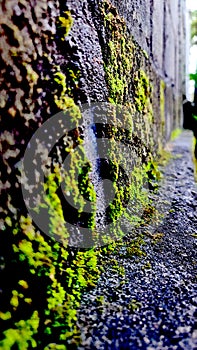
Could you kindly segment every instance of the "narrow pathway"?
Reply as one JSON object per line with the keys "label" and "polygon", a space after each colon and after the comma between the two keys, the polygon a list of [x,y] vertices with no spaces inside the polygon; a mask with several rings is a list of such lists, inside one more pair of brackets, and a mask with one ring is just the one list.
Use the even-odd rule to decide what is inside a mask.
{"label": "narrow pathway", "polygon": [[[119,265],[117,272],[106,263],[105,271],[103,272],[96,288],[85,294],[78,315],[78,324],[82,333],[82,343],[77,349],[82,350],[136,350],[141,349],[154,350],[192,350],[197,349],[197,221],[197,186],[194,180],[194,175],[191,146],[192,140],[192,133],[184,131],[180,137],[171,143],[173,158],[164,170],[165,184],[155,199],[156,203],[168,201],[162,222],[159,226],[154,227],[154,219],[149,228],[149,235],[146,227],[145,243],[135,258],[124,255],[124,250],[118,252],[115,258]],[[139,229],[139,238],[143,230]],[[139,257],[141,251],[143,258]]]}

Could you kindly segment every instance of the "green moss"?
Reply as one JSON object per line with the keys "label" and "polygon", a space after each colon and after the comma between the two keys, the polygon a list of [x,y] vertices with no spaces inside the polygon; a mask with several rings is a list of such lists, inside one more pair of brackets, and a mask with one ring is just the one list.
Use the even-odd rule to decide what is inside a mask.
{"label": "green moss", "polygon": [[142,247],[145,243],[143,236],[140,236],[134,239],[130,242],[127,245],[126,253],[126,257],[130,257],[135,256],[141,257],[146,256],[146,254],[142,249]]}
{"label": "green moss", "polygon": [[[9,325],[7,330],[3,332],[3,339],[0,343],[1,348],[10,350],[14,346],[21,350],[31,348],[58,349],[66,349],[65,343],[72,340],[76,345],[80,340],[80,331],[77,327],[77,313],[82,295],[87,289],[95,286],[102,269],[100,255],[121,254],[122,248],[126,248],[123,256],[130,258],[134,256],[142,258],[145,254],[143,250],[144,240],[141,236],[127,242],[120,240],[125,234],[117,224],[117,232],[113,235],[117,241],[110,244],[107,236],[106,241],[107,246],[99,249],[89,249],[85,251],[72,250],[68,246],[68,233],[65,228],[63,210],[56,192],[62,180],[60,165],[55,164],[50,175],[46,176],[45,189],[46,195],[42,204],[49,209],[50,218],[49,237],[45,237],[35,228],[30,217],[26,215],[21,215],[18,225],[15,226],[10,217],[6,217],[5,223],[9,228],[13,227],[13,259],[23,271],[10,293],[9,310],[0,312],[0,318]],[[101,9],[101,13],[108,38],[103,54],[106,80],[109,92],[109,101],[115,104],[123,104],[128,107],[129,113],[123,115],[123,125],[133,125],[132,117],[137,112],[139,116],[138,127],[143,127],[142,120],[145,124],[145,131],[142,135],[146,141],[151,138],[149,134],[149,124],[152,120],[152,86],[142,66],[136,63],[136,56],[139,61],[148,59],[147,54],[138,48],[132,37],[128,35],[124,19],[120,17],[115,7],[108,1],[104,1]],[[89,168],[84,166],[88,161],[85,156],[82,139],[77,138],[79,153],[73,151],[73,143],[65,137],[65,151],[70,153],[69,171],[63,175],[67,186],[66,190],[71,193],[75,204],[82,213],[86,204],[84,198],[92,202],[93,214],[88,222],[94,236],[96,207],[95,209],[96,194],[88,178]],[[54,105],[58,111],[70,110],[70,118],[78,125],[80,114],[79,109],[74,102],[74,92],[79,87],[80,71],[74,71],[68,67],[65,72],[62,67],[55,65],[51,57],[50,65],[51,73],[46,78],[53,88]],[[158,172],[155,164],[149,162],[147,167],[136,167],[131,174],[131,182],[127,189],[129,197],[138,199],[139,207],[143,207],[146,214],[151,216],[153,212],[146,194],[143,190],[143,185],[147,178],[147,170],[158,180]],[[116,182],[121,164],[126,167],[126,159],[116,151],[116,147],[112,145],[108,156],[114,162],[114,188],[117,195],[115,200],[111,207],[111,218],[114,222],[123,215],[126,215],[123,205],[124,195],[123,189]],[[66,11],[58,20],[59,32],[62,41],[68,34],[73,22],[70,12]],[[17,312],[26,307],[31,311],[29,319],[16,322],[10,327],[10,323]],[[32,71],[30,66],[25,64],[28,82],[34,86],[37,82],[37,75]],[[110,262],[112,267],[122,278],[125,274],[124,267],[115,260]],[[39,291],[39,287],[42,292],[43,302],[40,306],[37,302],[37,295],[32,295],[31,290]],[[142,222],[138,216],[127,215],[127,219],[133,224],[138,225]],[[115,143],[122,138],[114,127]],[[104,303],[103,297],[99,296],[97,301],[99,305]],[[132,301],[131,310],[136,308],[136,301]],[[80,175],[81,181],[79,187],[76,179]],[[52,341],[54,337],[59,344]],[[49,54],[44,53],[45,59]],[[161,92],[160,101],[163,101]]]}
{"label": "green moss", "polygon": [[160,105],[161,121],[163,125],[165,122],[165,83],[162,79],[160,82]]}
{"label": "green moss", "polygon": [[64,16],[60,16],[59,19],[59,25],[63,30],[65,38],[68,35],[73,24],[73,19],[71,15],[70,11],[64,11]]}
{"label": "green moss", "polygon": [[[93,287],[98,279],[100,273],[97,264],[97,251],[91,249],[84,252],[76,252],[71,255],[67,246],[69,234],[65,228],[63,211],[60,200],[56,192],[62,180],[62,175],[59,163],[53,164],[53,168],[50,174],[46,176],[44,188],[46,194],[41,205],[48,208],[50,219],[49,231],[50,241],[47,237],[43,237],[35,228],[30,217],[22,215],[17,226],[14,227],[10,217],[6,217],[6,225],[12,227],[15,239],[13,245],[14,258],[28,273],[25,278],[20,278],[11,295],[10,302],[10,311],[0,313],[1,319],[7,322],[12,318],[12,314],[28,305],[42,330],[45,343],[54,336],[64,343],[68,339],[79,343],[80,333],[76,325],[78,310],[82,293],[88,288]],[[96,194],[88,180],[88,171],[80,172],[87,161],[81,140],[77,137],[79,152],[72,152],[73,144],[65,137],[65,151],[70,153],[70,163],[69,172],[64,174],[68,192],[73,190],[73,199],[82,212],[85,204],[83,195],[94,202]],[[0,344],[6,349],[11,349],[12,345],[18,346],[19,349],[24,349],[42,346],[40,336],[37,344],[34,339],[38,329],[32,326],[31,318],[14,323],[16,328],[8,328],[2,335],[3,339]],[[59,110],[70,110],[70,116],[77,128],[80,115],[79,109],[75,104],[73,98],[69,96],[70,92],[67,86],[67,78],[59,66],[54,65],[53,69],[54,103]],[[44,293],[42,310],[34,310],[36,295],[31,296],[32,278],[35,279]],[[94,211],[88,226],[94,228]],[[78,78],[70,71],[69,79],[73,78],[75,85]],[[81,175],[81,186],[80,190],[76,179]],[[65,345],[57,344],[55,348],[64,349]],[[48,348],[54,348],[49,344]]]}
{"label": "green moss", "polygon": [[[103,50],[104,66],[106,77],[106,81],[109,92],[109,101],[114,104],[126,105],[129,111],[127,116],[122,115],[122,125],[133,125],[132,117],[139,113],[138,118],[135,122],[142,130],[142,140],[144,136],[145,144],[148,138],[152,143],[151,139],[150,126],[153,120],[152,98],[153,88],[145,71],[141,68],[137,61],[140,57],[142,61],[146,62],[148,58],[146,53],[139,48],[127,31],[126,24],[123,18],[119,16],[116,8],[112,5],[110,1],[106,0],[102,4],[101,11],[105,28],[107,34],[108,40],[107,46]],[[146,173],[143,167],[139,172],[136,168],[131,175],[131,185],[127,186],[128,195],[132,198],[138,198],[139,206],[146,205],[147,200],[142,189]],[[124,205],[124,192],[117,185],[116,181],[114,181],[114,189],[117,194],[114,201],[110,205],[110,214],[113,222],[123,215],[125,210]],[[120,165],[127,166],[122,154],[117,151],[115,145],[109,149],[109,157],[113,162],[115,166],[114,172],[118,178]],[[124,233],[120,230],[116,237],[120,238]],[[129,220],[133,219],[138,221],[130,216]]]}
{"label": "green moss", "polygon": [[5,219],[5,223],[10,227],[12,227],[12,223],[11,218],[7,216]]}
{"label": "green moss", "polygon": [[147,53],[139,48],[130,35],[128,34],[126,24],[123,18],[119,16],[116,8],[112,5],[110,1],[104,0],[101,8],[104,24],[109,40],[103,52],[104,62],[104,67],[106,75],[106,81],[109,92],[109,102],[117,104],[128,104],[129,102],[131,92],[130,89],[130,85],[133,84],[134,98],[135,105],[132,106],[133,112],[138,111],[148,115],[150,122],[152,119],[152,107],[151,103],[152,91],[152,86],[149,81],[148,77],[143,69],[137,69],[136,58],[140,56],[142,60],[146,61],[148,58]]}
{"label": "green moss", "polygon": [[150,100],[152,93],[152,86],[149,81],[148,77],[144,71],[140,69],[135,75],[134,79],[135,91],[135,97],[136,107],[139,112],[144,112],[142,113],[148,114],[150,123],[152,120],[152,106]]}
{"label": "green moss", "polygon": [[102,294],[100,297],[99,295],[96,299],[96,302],[98,306],[101,306],[105,304],[105,298]]}
{"label": "green moss", "polygon": [[170,137],[171,141],[173,141],[181,135],[182,131],[182,129],[178,128],[176,129],[175,129],[171,132],[171,136]]}
{"label": "green moss", "polygon": [[148,261],[149,262],[145,262],[147,263],[143,265],[142,270],[149,269],[153,268],[152,267],[151,263]]}
{"label": "green moss", "polygon": [[62,344],[50,343],[52,344],[48,344],[44,349],[45,350],[67,350],[66,346]]}
{"label": "green moss", "polygon": [[73,98],[69,96],[69,91],[67,87],[67,79],[66,75],[62,71],[60,67],[58,66],[54,66],[53,71],[54,69],[54,73],[53,75],[55,84],[56,83],[57,83],[56,87],[56,92],[54,95],[54,101],[59,110],[64,110],[71,109],[74,119],[77,119],[78,115],[80,114],[79,109],[75,104]]}
{"label": "green moss", "polygon": [[[99,277],[99,270],[97,264],[97,252],[92,249],[84,252],[78,252],[68,246],[68,233],[65,228],[62,206],[56,191],[62,179],[59,165],[55,163],[50,174],[46,176],[46,181],[44,186],[46,195],[41,204],[49,209],[50,219],[49,236],[41,234],[32,222],[31,218],[25,213],[22,207],[17,213],[17,225],[10,214],[5,215],[5,228],[9,228],[9,245],[10,259],[8,266],[17,271],[12,280],[12,285],[8,288],[7,299],[5,305],[1,305],[0,320],[5,331],[1,333],[0,348],[7,350],[14,348],[21,350],[36,348],[41,349],[66,349],[65,342],[71,338],[75,343],[79,342],[80,333],[76,324],[77,314],[82,294],[86,289],[94,286]],[[20,74],[20,69],[16,68],[14,62],[9,62],[16,70],[15,79],[19,82],[24,81],[24,87],[28,86],[27,97],[24,106],[20,102],[20,98],[23,94],[23,90],[17,89],[20,93],[9,113],[14,117],[15,109],[21,117],[23,127],[29,127],[29,119],[37,113],[42,102],[44,106],[39,121],[59,111],[70,110],[70,117],[77,127],[80,114],[79,109],[74,102],[72,86],[77,89],[81,72],[58,66],[52,56],[53,48],[48,43],[52,43],[53,37],[49,38],[47,33],[42,34],[39,44],[47,51],[43,53],[43,64],[45,68],[43,74],[43,83],[29,63],[36,60],[35,50],[31,53],[31,44],[29,49],[30,54],[26,54],[22,37],[17,29],[18,43],[19,48],[10,51],[11,58],[18,57],[17,63],[25,73],[25,79]],[[76,141],[80,144],[81,153],[78,155],[71,151],[71,172],[68,183],[72,189],[79,189],[74,176],[80,172],[82,162],[86,161],[81,140],[76,137]],[[57,45],[59,39],[63,41],[68,34],[73,22],[70,12],[68,11],[57,19]],[[87,180],[87,174],[83,174],[83,193],[94,199],[94,192]],[[65,136],[65,151],[70,152],[73,148]],[[84,206],[83,198],[78,200],[78,192],[75,199],[79,204],[82,212]],[[38,98],[38,108],[35,107],[36,91],[46,97]],[[89,226],[94,226],[94,216]],[[9,146],[15,145],[12,138]],[[14,235],[10,238],[11,228]],[[42,14],[41,8],[37,11]],[[4,100],[1,106],[5,107]],[[18,28],[13,25],[13,30]],[[46,88],[46,82],[50,87]],[[28,137],[26,134],[25,143]]]}
{"label": "green moss", "polygon": [[38,328],[39,324],[39,319],[38,312],[34,311],[30,319],[26,320],[19,320],[21,321],[15,323],[15,328],[10,328],[3,332],[3,333],[5,337],[1,342],[0,340],[0,348],[5,350],[9,350],[15,345],[17,346],[18,350],[22,350],[30,348],[37,348],[37,344],[33,337],[33,335],[37,333]]}
{"label": "green moss", "polygon": [[128,304],[128,308],[133,312],[137,311],[141,306],[142,306],[140,302],[139,303],[136,299],[132,299],[130,303]]}
{"label": "green moss", "polygon": [[143,53],[146,59],[149,59],[148,53],[145,51],[147,50],[143,50]]}
{"label": "green moss", "polygon": [[[98,279],[100,273],[97,264],[97,253],[94,249],[90,249],[84,252],[80,252],[76,253],[74,258],[70,261],[69,266],[67,261],[69,257],[66,242],[62,245],[58,242],[52,241],[50,245],[45,241],[44,237],[34,230],[30,217],[21,217],[20,226],[22,227],[24,238],[20,241],[19,246],[14,245],[15,257],[18,255],[20,261],[27,265],[29,271],[33,270],[39,284],[39,278],[47,280],[46,300],[47,304],[43,311],[47,322],[43,326],[45,335],[49,337],[58,331],[59,339],[63,341],[71,338],[79,342],[79,331],[76,326],[77,314],[77,310],[79,307],[82,292],[88,288],[94,286]],[[22,292],[18,290],[13,290],[10,302],[11,307],[15,310],[20,307],[24,302],[31,304],[32,300],[28,297],[31,290],[31,279],[26,281],[22,280],[18,281],[19,288],[22,288]],[[2,319],[9,319],[11,315],[1,314]],[[59,276],[63,276],[63,283],[59,281]],[[18,334],[17,323],[14,334]],[[10,333],[4,332],[5,338]],[[6,338],[1,342],[7,344]],[[26,321],[25,326],[27,326],[28,320]],[[26,349],[25,344],[23,349]]]}
{"label": "green moss", "polygon": [[151,159],[147,162],[147,163],[144,168],[149,186],[152,190],[157,190],[158,186],[158,182],[161,180],[162,176],[158,166],[158,164],[155,160]]}
{"label": "green moss", "polygon": [[91,167],[89,165],[85,167],[81,167],[81,168],[79,171],[79,177],[78,188],[80,193],[83,197],[84,198],[93,204],[92,207],[92,213],[90,218],[88,222],[88,227],[94,229],[96,225],[95,219],[96,213],[96,193],[93,185],[90,181],[89,176],[89,172],[91,169]]}
{"label": "green moss", "polygon": [[104,67],[106,75],[106,81],[108,86],[109,92],[109,100],[111,103],[122,104],[125,99],[125,95],[128,95],[128,82],[130,78],[132,66],[133,56],[133,50],[134,46],[132,40],[130,40],[127,34],[126,25],[124,19],[120,17],[115,7],[108,1],[104,1],[101,10],[106,30],[110,33],[109,40],[104,52]]}
{"label": "green moss", "polygon": [[168,163],[172,158],[172,153],[168,150],[165,148],[161,148],[159,151],[157,156],[156,159],[157,164],[160,165],[164,166],[168,164]]}

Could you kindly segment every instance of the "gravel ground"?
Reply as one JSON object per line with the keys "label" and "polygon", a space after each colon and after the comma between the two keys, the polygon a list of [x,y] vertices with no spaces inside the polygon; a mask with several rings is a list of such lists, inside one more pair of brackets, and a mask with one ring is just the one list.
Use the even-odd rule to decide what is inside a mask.
{"label": "gravel ground", "polygon": [[[140,252],[136,255],[127,257],[124,245],[118,252],[111,254],[110,258],[106,258],[104,271],[101,276],[96,287],[92,290],[84,294],[81,307],[78,313],[78,322],[82,335],[82,343],[77,350],[99,349],[114,350],[132,349],[165,350],[197,349],[197,267],[196,263],[197,245],[197,186],[194,180],[194,174],[191,149],[192,135],[189,131],[184,131],[180,137],[169,145],[174,156],[163,170],[164,180],[157,194],[153,196],[154,202],[157,209],[162,211],[164,217],[161,223],[157,225],[154,215],[147,226],[136,229],[134,236],[140,238],[143,233],[145,242],[141,249],[142,258]],[[125,239],[129,244],[132,238],[128,235]],[[116,271],[112,266],[113,257],[116,264]]]}

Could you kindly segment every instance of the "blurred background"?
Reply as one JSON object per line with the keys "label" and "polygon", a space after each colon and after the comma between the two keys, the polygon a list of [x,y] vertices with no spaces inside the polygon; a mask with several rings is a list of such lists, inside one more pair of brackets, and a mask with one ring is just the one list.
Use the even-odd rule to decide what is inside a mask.
{"label": "blurred background", "polygon": [[189,53],[188,75],[188,97],[192,102],[194,98],[194,89],[195,81],[190,79],[189,78],[189,74],[195,74],[197,70],[197,2],[194,0],[187,0],[188,18],[190,31],[189,36],[190,34],[190,40],[187,41],[190,42]]}

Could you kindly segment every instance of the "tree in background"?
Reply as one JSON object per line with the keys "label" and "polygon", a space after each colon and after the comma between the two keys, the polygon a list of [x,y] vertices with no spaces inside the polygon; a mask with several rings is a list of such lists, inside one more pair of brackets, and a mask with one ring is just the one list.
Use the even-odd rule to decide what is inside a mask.
{"label": "tree in background", "polygon": [[196,45],[197,43],[197,10],[193,11],[191,13],[191,43],[192,45]]}

